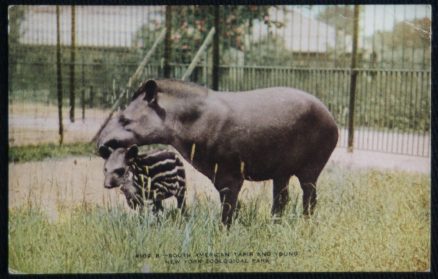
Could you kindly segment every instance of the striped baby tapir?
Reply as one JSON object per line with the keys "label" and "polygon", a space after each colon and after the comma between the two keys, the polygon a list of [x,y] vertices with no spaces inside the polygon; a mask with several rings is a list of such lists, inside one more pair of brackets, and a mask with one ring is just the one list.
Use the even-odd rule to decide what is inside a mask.
{"label": "striped baby tapir", "polygon": [[138,146],[134,145],[127,148],[118,148],[114,150],[104,145],[99,148],[99,153],[102,158],[106,160],[104,164],[104,187],[110,189],[116,187],[120,187],[125,196],[129,206],[133,209],[143,209],[146,201],[152,201],[153,209],[155,213],[163,209],[162,202],[163,200],[171,197],[175,197],[177,201],[177,207],[183,210],[185,206],[185,195],[186,191],[185,172],[184,167],[182,162],[175,153],[167,150],[156,150],[143,154],[139,154]]}

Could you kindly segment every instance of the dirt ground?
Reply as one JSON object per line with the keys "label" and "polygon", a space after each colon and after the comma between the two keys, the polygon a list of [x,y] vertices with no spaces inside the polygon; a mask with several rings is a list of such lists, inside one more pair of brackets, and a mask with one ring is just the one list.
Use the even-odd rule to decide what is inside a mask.
{"label": "dirt ground", "polygon": [[[67,207],[85,204],[105,206],[122,206],[128,208],[125,201],[125,197],[119,189],[108,190],[103,187],[103,160],[95,156],[90,157],[75,157],[59,160],[48,160],[37,162],[15,163],[9,164],[9,209],[27,204],[37,205],[45,210],[49,217],[57,220],[57,212],[59,207]],[[219,195],[210,180],[196,170],[188,163],[184,161],[187,180],[187,203],[191,204],[194,199],[207,201],[219,205]],[[270,182],[256,183],[246,182],[239,197],[246,199],[263,191],[271,193]],[[165,206],[176,206],[176,202],[173,198],[165,201]],[[251,191],[244,190],[250,186]]]}
{"label": "dirt ground", "polygon": [[359,150],[354,150],[354,152],[347,152],[347,148],[336,148],[330,159],[331,163],[338,164],[347,169],[364,168],[373,168],[385,170],[397,170],[410,172],[429,173],[431,170],[430,157],[409,156],[405,155]]}
{"label": "dirt ground", "polygon": [[[14,103],[9,106],[9,117],[8,121],[9,127],[9,144],[14,146],[45,143],[57,143],[59,140],[59,122],[57,116],[57,108],[53,106],[38,104]],[[99,129],[109,114],[110,110],[92,109],[85,110],[85,119],[82,119],[82,111],[78,109],[75,110],[75,121],[72,123],[68,117],[68,112],[64,108],[63,117],[64,143],[71,143],[80,141],[85,142],[90,141]]]}

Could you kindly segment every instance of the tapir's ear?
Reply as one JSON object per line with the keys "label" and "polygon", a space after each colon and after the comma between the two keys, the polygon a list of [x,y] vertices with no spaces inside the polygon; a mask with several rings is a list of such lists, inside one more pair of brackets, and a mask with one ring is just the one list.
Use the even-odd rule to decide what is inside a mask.
{"label": "tapir's ear", "polygon": [[104,159],[108,159],[112,152],[112,150],[108,147],[104,145],[100,146],[98,151],[100,156]]}
{"label": "tapir's ear", "polygon": [[157,85],[155,81],[154,80],[150,80],[146,82],[144,86],[145,92],[145,94],[144,101],[145,99],[148,103],[152,103],[156,102],[157,96]]}
{"label": "tapir's ear", "polygon": [[139,150],[137,145],[132,145],[127,151],[126,156],[125,154],[125,159],[129,161],[130,160],[136,157],[137,157],[138,153]]}

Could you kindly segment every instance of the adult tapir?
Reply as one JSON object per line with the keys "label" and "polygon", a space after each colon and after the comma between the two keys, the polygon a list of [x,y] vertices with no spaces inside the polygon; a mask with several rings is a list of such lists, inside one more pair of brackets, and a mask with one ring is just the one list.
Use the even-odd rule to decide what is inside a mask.
{"label": "adult tapir", "polygon": [[315,97],[297,89],[281,87],[261,89],[243,92],[218,92],[190,83],[174,80],[150,80],[143,83],[134,94],[131,102],[120,114],[113,118],[103,130],[98,140],[98,146],[105,145],[115,148],[133,145],[168,144],[176,148],[186,160],[212,181],[219,192],[222,205],[222,223],[230,225],[237,200],[244,179],[258,181],[273,179],[273,199],[272,214],[281,214],[289,199],[288,184],[290,177],[294,175],[298,177],[303,191],[304,215],[312,214],[316,203],[316,185],[317,179],[335,147],[338,139],[338,129],[333,117],[324,105]]}

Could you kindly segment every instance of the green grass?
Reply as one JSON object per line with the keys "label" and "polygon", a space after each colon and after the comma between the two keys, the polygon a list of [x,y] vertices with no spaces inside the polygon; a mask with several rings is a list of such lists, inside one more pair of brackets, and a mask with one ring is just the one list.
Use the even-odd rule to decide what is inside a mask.
{"label": "green grass", "polygon": [[[65,158],[71,156],[82,156],[97,155],[96,145],[93,143],[73,143],[60,145],[51,143],[45,144],[31,145],[21,146],[15,146],[9,147],[8,158],[9,162],[17,162],[40,161],[46,159],[56,159]],[[145,151],[156,148],[165,148],[161,145],[156,144],[146,147],[142,147],[141,150]]]}
{"label": "green grass", "polygon": [[73,155],[77,156],[82,155],[89,155],[95,153],[95,144],[87,143],[78,143],[58,145],[58,144],[49,143],[47,144],[32,145],[22,146],[15,146],[9,147],[8,158],[9,162],[16,162],[39,161],[44,159],[53,158],[64,158]]}
{"label": "green grass", "polygon": [[[150,214],[138,214],[120,207],[100,207],[85,203],[71,209],[58,204],[58,218],[51,221],[41,209],[30,203],[22,207],[9,209],[9,267],[25,273],[130,272],[141,272],[145,267],[152,272],[161,272],[296,271],[423,271],[429,269],[430,251],[430,188],[428,175],[398,172],[354,171],[333,167],[327,169],[320,178],[318,192],[318,206],[315,214],[310,220],[301,216],[301,192],[294,182],[290,185],[292,199],[288,205],[287,212],[280,220],[273,220],[270,215],[271,196],[262,195],[242,203],[242,209],[229,231],[220,226],[220,209],[208,200],[202,200],[190,205],[187,216],[181,216],[177,210],[169,209],[158,219]],[[222,253],[230,253],[229,257],[213,257],[197,256],[198,253]],[[180,262],[170,262],[169,254],[190,254],[190,257],[175,258]],[[249,263],[214,263],[215,260],[245,260]],[[238,256],[234,253],[252,252],[254,256]],[[253,262],[266,259],[267,263]],[[278,256],[284,252],[288,256]],[[213,263],[206,263],[207,258]]]}

